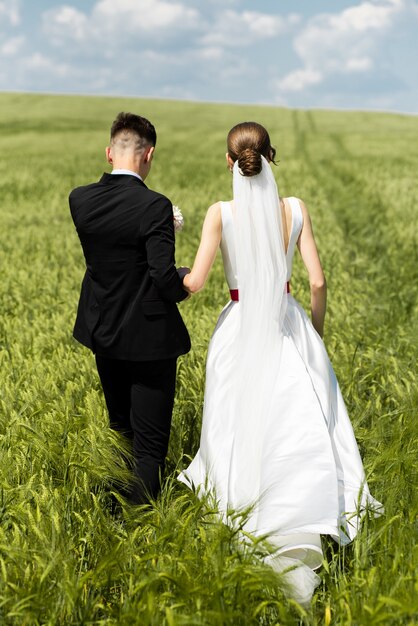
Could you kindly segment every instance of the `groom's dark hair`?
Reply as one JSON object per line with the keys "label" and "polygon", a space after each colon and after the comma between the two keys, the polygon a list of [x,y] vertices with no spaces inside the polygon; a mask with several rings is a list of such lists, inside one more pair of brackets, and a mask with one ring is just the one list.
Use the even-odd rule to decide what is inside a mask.
{"label": "groom's dark hair", "polygon": [[131,113],[120,112],[117,116],[112,125],[110,133],[110,138],[111,144],[114,143],[115,138],[121,133],[128,134],[134,133],[140,140],[141,146],[150,145],[155,146],[157,138],[155,128],[151,122],[147,119],[138,115]]}

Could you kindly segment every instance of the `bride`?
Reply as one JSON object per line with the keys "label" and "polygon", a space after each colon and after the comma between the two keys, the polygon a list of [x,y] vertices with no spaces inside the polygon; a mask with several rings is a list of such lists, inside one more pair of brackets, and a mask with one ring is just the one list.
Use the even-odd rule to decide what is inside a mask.
{"label": "bride", "polygon": [[[184,277],[184,286],[191,293],[202,290],[220,245],[231,300],[221,313],[209,346],[206,369],[206,383],[200,448],[192,462],[179,478],[190,487],[215,495],[219,510],[227,522],[230,509],[246,511],[244,531],[256,536],[266,536],[275,549],[267,562],[279,571],[284,571],[293,597],[302,604],[308,604],[320,579],[314,572],[323,560],[320,535],[330,535],[341,544],[349,543],[356,536],[362,511],[367,507],[378,510],[381,506],[369,493],[358,448],[340,390],[322,340],[326,307],[326,284],[307,209],[298,198],[280,198],[270,164],[276,158],[267,130],[255,122],[244,122],[233,127],[228,135],[226,160],[233,175],[233,201],[213,204],[205,217],[200,245],[191,272]],[[312,322],[291,294],[292,259],[297,246],[310,281]]]}

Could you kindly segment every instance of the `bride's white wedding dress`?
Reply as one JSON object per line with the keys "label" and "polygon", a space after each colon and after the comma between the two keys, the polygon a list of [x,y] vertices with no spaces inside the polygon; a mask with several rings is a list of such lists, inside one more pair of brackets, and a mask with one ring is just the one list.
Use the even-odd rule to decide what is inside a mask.
{"label": "bride's white wedding dress", "polygon": [[[342,544],[350,542],[357,533],[361,511],[367,506],[378,509],[380,505],[370,495],[353,431],[336,378],[323,343],[303,309],[291,294],[287,292],[281,351],[276,364],[270,400],[264,404],[263,415],[241,406],[241,411],[234,411],[233,398],[245,391],[234,376],[234,346],[239,339],[239,301],[230,301],[221,313],[209,346],[207,361],[205,396],[200,448],[192,462],[179,478],[189,486],[216,494],[219,510],[228,522],[228,510],[254,505],[246,520],[244,530],[256,536],[267,535],[277,550],[267,561],[280,572],[291,564],[299,566],[286,574],[294,598],[302,604],[308,603],[320,579],[313,571],[320,566],[323,558],[320,535],[326,533]],[[235,227],[231,203],[221,203],[222,233],[221,249],[226,277],[230,290],[238,290],[235,243]],[[303,215],[297,198],[290,198],[292,224],[286,256],[287,282],[291,278],[293,254],[303,223]],[[258,363],[253,363],[254,385],[257,381]],[[241,384],[251,384],[251,376]]]}

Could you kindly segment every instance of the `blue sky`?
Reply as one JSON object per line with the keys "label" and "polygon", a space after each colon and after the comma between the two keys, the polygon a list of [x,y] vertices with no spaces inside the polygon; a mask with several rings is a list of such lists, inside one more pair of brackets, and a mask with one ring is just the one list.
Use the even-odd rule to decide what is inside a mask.
{"label": "blue sky", "polygon": [[418,113],[418,0],[203,0],[68,0],[63,2],[48,0],[0,0],[0,90],[119,95],[281,105],[293,107],[314,107],[386,110]]}

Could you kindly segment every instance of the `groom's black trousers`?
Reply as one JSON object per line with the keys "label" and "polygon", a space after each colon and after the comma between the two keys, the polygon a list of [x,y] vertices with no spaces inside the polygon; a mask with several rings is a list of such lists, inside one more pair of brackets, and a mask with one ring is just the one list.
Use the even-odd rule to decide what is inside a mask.
{"label": "groom's black trousers", "polygon": [[132,502],[140,504],[148,502],[150,496],[155,497],[160,489],[160,481],[164,468],[169,439],[174,399],[176,375],[176,358],[157,361],[130,361],[107,358],[96,355],[96,362],[110,418],[110,426],[132,440],[133,448],[135,479],[133,483],[130,497]]}

